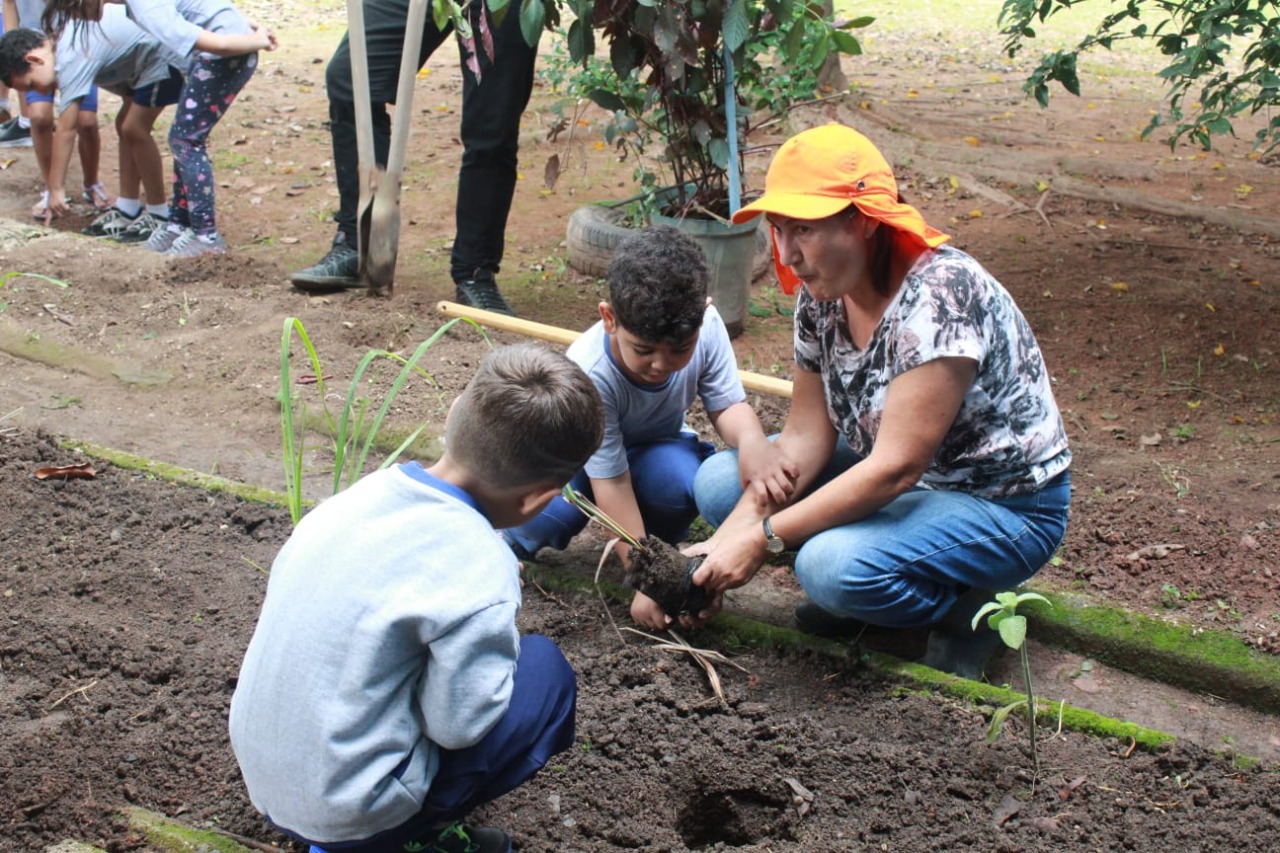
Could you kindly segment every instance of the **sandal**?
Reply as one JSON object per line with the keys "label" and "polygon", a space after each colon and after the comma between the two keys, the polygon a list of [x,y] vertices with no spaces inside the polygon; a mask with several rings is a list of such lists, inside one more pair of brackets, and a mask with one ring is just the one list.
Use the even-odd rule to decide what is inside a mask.
{"label": "sandal", "polygon": [[90,203],[99,211],[105,211],[111,207],[112,201],[103,184],[99,183],[92,184],[94,185],[84,187],[82,197],[84,201]]}
{"label": "sandal", "polygon": [[46,217],[48,210],[49,193],[45,189],[42,193],[39,201],[32,207],[31,214],[34,219],[43,221]]}

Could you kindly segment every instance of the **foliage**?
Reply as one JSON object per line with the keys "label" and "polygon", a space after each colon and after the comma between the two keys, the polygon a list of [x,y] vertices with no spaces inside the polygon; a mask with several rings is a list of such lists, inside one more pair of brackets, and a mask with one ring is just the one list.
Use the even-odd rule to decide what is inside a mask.
{"label": "foliage", "polygon": [[993,742],[999,738],[1005,720],[1015,709],[1026,706],[1027,712],[1030,746],[1034,771],[1039,774],[1036,727],[1036,701],[1034,696],[1028,655],[1025,643],[1027,630],[1026,617],[1016,612],[1018,606],[1024,602],[1036,600],[1050,604],[1045,597],[1036,593],[998,592],[995,601],[984,604],[973,617],[972,628],[976,631],[983,617],[988,615],[988,626],[997,632],[1006,646],[1020,652],[1026,695],[1026,699],[1018,700],[1002,707],[993,714],[987,736],[988,742]]}
{"label": "foliage", "polygon": [[[1058,82],[1071,94],[1080,95],[1077,61],[1079,55],[1095,47],[1111,48],[1118,40],[1152,40],[1169,62],[1158,75],[1168,82],[1167,114],[1156,114],[1143,132],[1144,137],[1160,126],[1171,125],[1170,147],[1186,136],[1208,150],[1213,135],[1234,134],[1233,119],[1280,107],[1280,5],[1278,0],[1124,0],[1111,6],[1094,31],[1072,48],[1044,55],[1023,88],[1045,107],[1049,102],[1049,83]],[[1005,49],[1012,58],[1037,33],[1033,25],[1085,0],[1004,0],[1000,20],[1002,33],[1007,36]],[[1256,134],[1255,145],[1272,147],[1280,143],[1280,114],[1275,114]],[[1232,63],[1232,47],[1238,43],[1245,44],[1238,63]]]}
{"label": "foliage", "polygon": [[[351,378],[341,412],[336,419],[329,408],[321,362],[305,328],[298,318],[285,318],[281,345],[280,382],[281,431],[288,506],[294,525],[302,518],[302,471],[305,451],[306,407],[302,402],[296,421],[294,409],[297,404],[291,391],[290,362],[292,340],[295,333],[302,344],[312,367],[317,393],[322,405],[326,431],[330,438],[334,455],[332,494],[336,494],[356,481],[363,474],[367,459],[390,406],[411,374],[416,373],[434,382],[429,373],[417,366],[430,347],[459,322],[466,322],[485,333],[474,321],[459,317],[446,323],[419,346],[408,359],[385,350],[371,350],[363,356]],[[369,366],[378,359],[388,359],[402,365],[371,422],[366,423],[370,400],[359,394],[359,386]],[[425,424],[412,433],[380,464],[379,469],[390,466],[420,434]]]}
{"label": "foliage", "polygon": [[[586,97],[614,115],[605,131],[606,141],[637,162],[637,178],[645,190],[662,184],[677,188],[668,212],[690,212],[726,216],[731,131],[738,142],[751,130],[748,116],[737,119],[731,129],[726,107],[726,54],[732,57],[736,111],[768,111],[770,119],[815,92],[817,74],[832,53],[859,54],[862,48],[849,30],[867,26],[873,19],[864,17],[838,25],[824,17],[821,3],[806,0],[564,0],[576,17],[565,33],[570,62],[581,70],[567,79],[567,94]],[[596,28],[608,48],[608,62],[595,58]]]}

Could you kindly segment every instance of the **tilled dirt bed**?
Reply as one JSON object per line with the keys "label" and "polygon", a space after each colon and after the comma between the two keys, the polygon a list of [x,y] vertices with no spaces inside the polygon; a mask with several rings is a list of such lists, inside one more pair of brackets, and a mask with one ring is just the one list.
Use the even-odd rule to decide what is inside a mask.
{"label": "tilled dirt bed", "polygon": [[[727,701],[718,702],[694,661],[627,633],[624,643],[596,597],[543,592],[528,586],[521,627],[556,638],[577,670],[580,688],[577,743],[527,786],[488,806],[475,818],[507,828],[523,851],[702,850],[807,851],[1182,851],[1271,850],[1280,845],[1280,774],[1275,767],[1238,770],[1224,757],[1185,744],[1153,756],[1119,742],[1065,732],[1041,741],[1042,774],[1033,785],[1024,728],[1014,724],[996,745],[986,745],[984,710],[877,680],[851,662],[746,648],[724,648],[747,672],[719,666]],[[291,529],[284,513],[106,467],[93,480],[37,480],[36,468],[66,462],[67,454],[43,437],[11,429],[0,436],[0,500],[6,508],[0,535],[0,850],[39,851],[63,838],[78,838],[114,851],[146,850],[148,844],[117,816],[130,803],[287,850],[289,842],[263,825],[247,800],[226,735],[226,715],[242,654],[254,626],[272,557]]]}

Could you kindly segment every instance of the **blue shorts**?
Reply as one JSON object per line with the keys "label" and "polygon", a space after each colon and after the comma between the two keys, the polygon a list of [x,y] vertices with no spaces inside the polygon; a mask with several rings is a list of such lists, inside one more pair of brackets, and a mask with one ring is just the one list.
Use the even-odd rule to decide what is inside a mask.
{"label": "blue shorts", "polygon": [[164,107],[178,103],[185,82],[182,72],[173,66],[169,66],[170,75],[167,79],[131,90],[131,96],[134,102],[140,106],[151,107]]}
{"label": "blue shorts", "polygon": [[[99,95],[97,86],[93,86],[85,97],[80,101],[80,110],[90,112],[97,112]],[[26,100],[28,104],[35,103],[50,103],[54,101],[54,97],[43,95],[33,90],[26,91]]]}

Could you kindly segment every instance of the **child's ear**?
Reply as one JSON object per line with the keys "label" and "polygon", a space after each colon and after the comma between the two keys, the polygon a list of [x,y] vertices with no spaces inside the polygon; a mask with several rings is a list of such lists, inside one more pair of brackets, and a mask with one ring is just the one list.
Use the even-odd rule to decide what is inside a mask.
{"label": "child's ear", "polygon": [[607,301],[601,301],[598,306],[599,314],[603,322],[605,332],[611,335],[615,333],[618,326],[616,318],[611,306]]}
{"label": "child's ear", "polygon": [[520,499],[520,512],[522,516],[532,518],[542,511],[562,491],[561,487],[549,484],[541,484],[531,487]]}

